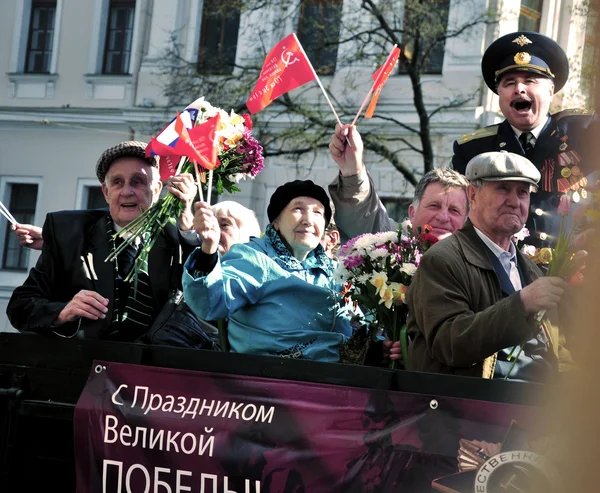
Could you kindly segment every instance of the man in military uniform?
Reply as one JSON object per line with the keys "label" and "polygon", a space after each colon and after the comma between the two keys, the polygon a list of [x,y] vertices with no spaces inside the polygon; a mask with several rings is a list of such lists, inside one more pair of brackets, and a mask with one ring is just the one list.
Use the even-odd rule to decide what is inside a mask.
{"label": "man in military uniform", "polygon": [[588,115],[585,110],[575,109],[566,110],[550,115],[549,109],[554,93],[560,91],[568,78],[569,68],[568,58],[560,46],[550,38],[535,32],[517,32],[503,36],[492,43],[483,55],[482,62],[483,77],[488,87],[499,96],[500,108],[506,119],[502,123],[486,127],[465,135],[454,142],[453,168],[464,174],[468,162],[476,155],[491,151],[506,151],[525,156],[542,172],[538,192],[532,195],[529,218],[526,225],[532,236],[525,241],[538,247],[555,245],[560,222],[556,211],[560,195],[567,194],[574,203],[586,198],[587,174],[592,171],[593,161],[584,157],[584,141],[591,123],[598,120],[596,116]]}

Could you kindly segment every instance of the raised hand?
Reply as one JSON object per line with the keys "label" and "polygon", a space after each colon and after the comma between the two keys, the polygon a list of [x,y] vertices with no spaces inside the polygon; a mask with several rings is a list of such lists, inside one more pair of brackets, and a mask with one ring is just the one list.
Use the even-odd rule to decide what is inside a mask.
{"label": "raised hand", "polygon": [[362,161],[364,148],[361,136],[354,125],[343,125],[337,124],[336,129],[329,146],[331,156],[338,166],[342,176],[352,176],[359,173],[363,165]]}
{"label": "raised hand", "polygon": [[29,224],[21,224],[17,223],[11,226],[11,227],[22,246],[37,250],[41,250],[43,243],[42,232],[42,228]]}
{"label": "raised hand", "polygon": [[197,202],[195,205],[195,212],[193,222],[193,228],[200,237],[202,242],[201,248],[204,253],[208,254],[212,254],[216,252],[218,248],[221,233],[218,221],[209,204],[205,202]]}
{"label": "raised hand", "polygon": [[193,225],[194,215],[192,211],[192,205],[197,192],[197,188],[193,176],[189,173],[181,173],[183,174],[175,175],[168,179],[166,183],[167,190],[174,195],[184,204],[184,208],[179,218],[179,228],[183,231],[188,231],[192,229]]}

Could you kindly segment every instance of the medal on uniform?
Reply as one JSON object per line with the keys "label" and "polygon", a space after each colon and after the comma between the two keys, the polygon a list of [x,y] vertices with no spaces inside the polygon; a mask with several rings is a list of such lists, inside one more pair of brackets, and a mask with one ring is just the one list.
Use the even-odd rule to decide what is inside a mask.
{"label": "medal on uniform", "polygon": [[565,152],[568,147],[568,145],[566,141],[568,140],[568,136],[564,135],[566,136],[561,137],[561,139],[560,139],[562,142],[559,147],[559,150]]}

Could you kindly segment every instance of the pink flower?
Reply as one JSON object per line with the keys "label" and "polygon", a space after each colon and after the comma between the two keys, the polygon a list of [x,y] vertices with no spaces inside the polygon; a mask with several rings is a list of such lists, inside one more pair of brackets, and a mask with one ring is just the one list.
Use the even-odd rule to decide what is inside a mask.
{"label": "pink flower", "polygon": [[571,203],[569,195],[564,194],[560,197],[560,201],[558,207],[558,213],[562,216],[564,217],[569,215]]}

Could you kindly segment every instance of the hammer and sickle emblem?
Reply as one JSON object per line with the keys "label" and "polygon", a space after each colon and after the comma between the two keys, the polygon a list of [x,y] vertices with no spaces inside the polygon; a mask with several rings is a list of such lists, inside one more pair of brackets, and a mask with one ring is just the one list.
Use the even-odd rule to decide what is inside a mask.
{"label": "hammer and sickle emblem", "polygon": [[296,57],[294,53],[290,51],[286,51],[286,47],[283,47],[281,58],[286,68],[290,65],[300,61],[299,58]]}

